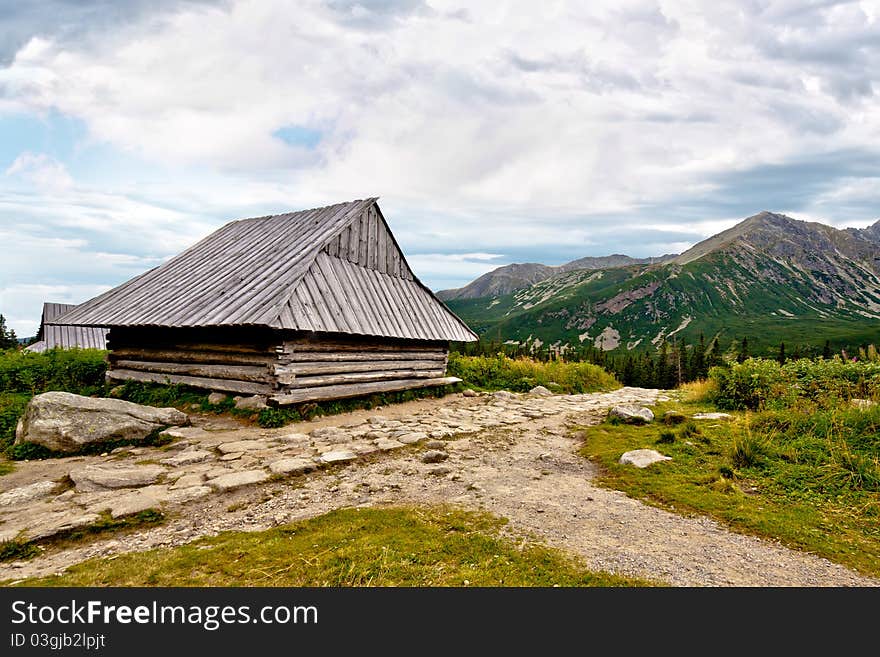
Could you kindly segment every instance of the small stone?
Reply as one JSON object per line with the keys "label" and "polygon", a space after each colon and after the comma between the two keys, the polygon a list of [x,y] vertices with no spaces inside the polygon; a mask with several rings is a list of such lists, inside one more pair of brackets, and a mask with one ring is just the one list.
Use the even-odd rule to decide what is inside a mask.
{"label": "small stone", "polygon": [[388,451],[399,448],[404,446],[404,443],[395,440],[385,439],[381,439],[376,442],[376,446],[379,450],[384,451]]}
{"label": "small stone", "polygon": [[354,460],[357,458],[357,454],[352,451],[346,450],[337,450],[324,453],[319,458],[321,462],[329,464],[346,462]]}
{"label": "small stone", "polygon": [[309,435],[302,433],[293,432],[279,436],[277,436],[277,440],[285,443],[306,445],[310,443],[311,439]]}
{"label": "small stone", "polygon": [[435,449],[442,450],[447,447],[447,443],[443,441],[437,440],[431,440],[425,443],[425,447],[429,449]]}
{"label": "small stone", "polygon": [[549,396],[553,394],[549,389],[543,386],[539,385],[540,386],[536,386],[529,390],[529,394],[540,396]]}
{"label": "small stone", "polygon": [[204,475],[197,473],[192,473],[181,476],[170,488],[172,490],[183,489],[201,485],[204,480]]}
{"label": "small stone", "polygon": [[479,393],[471,389],[467,389],[462,392],[463,397],[475,397],[479,396]]}
{"label": "small stone", "polygon": [[302,458],[290,458],[288,459],[282,459],[272,462],[269,466],[270,471],[274,474],[285,475],[295,475],[304,474],[315,470],[316,466],[313,461]]}
{"label": "small stone", "polygon": [[697,413],[692,416],[693,419],[698,420],[713,420],[728,419],[733,418],[731,414],[720,412],[710,412],[706,413]]}
{"label": "small stone", "polygon": [[228,395],[220,392],[212,392],[207,398],[208,403],[212,405],[218,405],[223,403],[228,399]]}
{"label": "small stone", "polygon": [[876,405],[876,402],[868,399],[853,398],[849,401],[851,406],[858,409],[863,410],[870,408]]}
{"label": "small stone", "polygon": [[239,440],[220,444],[217,448],[223,454],[235,453],[258,450],[266,449],[268,446],[266,442],[261,440]]}
{"label": "small stone", "polygon": [[427,434],[423,432],[408,432],[401,435],[394,437],[400,442],[406,444],[412,444],[428,438]]}
{"label": "small stone", "polygon": [[516,395],[509,391],[505,390],[498,390],[500,391],[493,392],[492,395],[495,399],[504,400],[515,399]]}
{"label": "small stone", "polygon": [[646,424],[654,421],[654,414],[650,409],[636,405],[619,405],[611,408],[608,414],[608,418],[616,418],[628,424]]}
{"label": "small stone", "polygon": [[161,463],[169,465],[173,467],[178,467],[203,462],[213,457],[212,453],[202,450],[188,450],[162,460]]}
{"label": "small stone", "polygon": [[435,476],[440,476],[447,475],[453,472],[452,468],[448,466],[442,465],[431,468],[426,471],[428,475]]}
{"label": "small stone", "polygon": [[626,452],[619,459],[619,464],[628,464],[640,468],[644,468],[654,463],[663,461],[672,460],[671,457],[667,457],[655,450],[647,449],[640,449]]}
{"label": "small stone", "polygon": [[192,501],[206,496],[211,494],[213,490],[209,487],[204,485],[198,485],[189,487],[173,490],[168,497],[168,501],[172,503],[183,503]]}
{"label": "small stone", "polygon": [[268,408],[266,401],[266,397],[257,395],[238,399],[235,403],[235,408],[241,410],[248,410],[259,411]]}
{"label": "small stone", "polygon": [[234,452],[232,453],[225,454],[218,459],[223,462],[228,462],[240,459],[244,453],[242,452]]}
{"label": "small stone", "polygon": [[427,450],[421,457],[421,461],[424,463],[438,463],[443,461],[449,458],[449,454],[443,451],[439,450]]}
{"label": "small stone", "polygon": [[265,482],[268,478],[268,474],[264,471],[260,470],[248,470],[250,471],[235,472],[222,475],[207,482],[207,485],[218,492],[223,492],[244,486]]}

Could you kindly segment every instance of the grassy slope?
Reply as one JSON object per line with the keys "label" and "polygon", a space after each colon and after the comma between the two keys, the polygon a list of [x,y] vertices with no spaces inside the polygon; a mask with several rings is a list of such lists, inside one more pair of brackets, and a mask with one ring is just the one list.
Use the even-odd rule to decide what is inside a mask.
{"label": "grassy slope", "polygon": [[344,509],[291,525],[260,532],[227,533],[176,548],[126,554],[115,558],[91,560],[71,567],[65,574],[19,583],[28,586],[421,586],[650,586],[650,582],[589,571],[560,551],[534,545],[521,548],[499,534],[504,521],[486,514],[477,514],[445,507],[426,509],[399,507],[382,509]]}
{"label": "grassy slope", "polygon": [[[812,435],[800,428],[787,438],[766,429],[767,417],[756,426],[754,414],[737,413],[733,422],[698,421],[699,433],[683,437],[681,428],[667,427],[658,422],[642,427],[606,424],[584,429],[581,454],[598,463],[603,468],[598,483],[675,512],[708,515],[738,531],[778,540],[789,547],[812,552],[872,576],[880,576],[880,491],[850,486],[841,478],[835,479],[834,461],[825,454],[829,439],[819,431]],[[656,449],[674,460],[639,469],[617,463],[622,452],[643,448]],[[675,406],[689,414],[710,408],[704,405],[667,403],[655,407],[655,414]],[[758,447],[754,463],[742,463],[743,447]],[[658,442],[662,431],[676,431],[674,442]],[[857,430],[863,440],[876,440],[878,434]]]}
{"label": "grassy slope", "polygon": [[[628,267],[600,272],[574,272],[497,299],[450,300],[449,306],[485,338],[525,340],[533,335],[548,344],[560,340],[576,345],[584,332],[582,319],[595,316],[596,322],[586,330],[592,339],[608,325],[620,331],[622,350],[629,341],[641,340],[636,349],[651,348],[651,341],[664,328],[669,332],[679,327],[687,316],[693,320],[676,335],[688,343],[696,342],[701,332],[708,338],[718,335],[723,349],[732,341],[748,337],[755,353],[772,352],[783,341],[790,345],[821,347],[826,339],[838,346],[880,341],[877,321],[857,314],[857,303],[838,308],[805,303],[814,284],[799,272],[792,272],[773,260],[758,260],[759,278],[740,262],[722,252],[681,266]],[[597,312],[595,306],[623,292],[644,287],[658,281],[662,284],[654,293],[613,314]],[[733,285],[734,291],[728,290],[727,281]]]}

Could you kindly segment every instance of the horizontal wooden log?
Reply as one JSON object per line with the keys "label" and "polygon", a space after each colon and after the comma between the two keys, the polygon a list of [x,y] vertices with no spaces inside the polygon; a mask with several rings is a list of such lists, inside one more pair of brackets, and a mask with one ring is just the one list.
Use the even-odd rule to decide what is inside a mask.
{"label": "horizontal wooden log", "polygon": [[192,376],[268,383],[272,380],[268,366],[251,366],[216,364],[178,363],[129,360],[119,360],[113,363],[114,368],[152,372],[188,375]]}
{"label": "horizontal wooden log", "polygon": [[296,352],[279,357],[279,362],[329,362],[346,361],[350,362],[361,361],[395,361],[418,360],[432,360],[445,361],[447,356],[444,351],[396,351],[392,352]]}
{"label": "horizontal wooden log", "polygon": [[122,360],[167,361],[181,363],[223,364],[236,365],[261,365],[266,366],[278,362],[278,356],[274,354],[265,354],[234,352],[217,352],[182,350],[173,350],[127,347],[111,350],[110,357],[111,363]]}
{"label": "horizontal wooden log", "polygon": [[178,384],[185,385],[200,389],[249,394],[268,394],[274,391],[272,387],[266,384],[222,379],[213,379],[209,378],[147,372],[124,369],[112,369],[107,372],[108,380],[123,381],[129,380],[143,382],[151,382],[165,384]]}
{"label": "horizontal wooden log", "polygon": [[425,370],[442,369],[443,360],[392,360],[394,361],[351,362],[347,361],[325,362],[296,362],[285,365],[275,365],[274,370],[276,375],[304,375],[376,371],[377,370]]}
{"label": "horizontal wooden log", "polygon": [[408,342],[404,344],[386,343],[359,343],[304,341],[285,341],[283,345],[284,353],[313,352],[343,352],[347,351],[358,352],[380,352],[421,351],[435,352],[446,348],[445,344],[434,343],[422,344]]}
{"label": "horizontal wooden log", "polygon": [[307,388],[294,390],[270,397],[269,403],[281,406],[310,401],[320,401],[363,396],[371,394],[420,388],[451,385],[462,381],[456,377],[442,377],[438,378],[418,379],[400,379],[394,380]]}
{"label": "horizontal wooden log", "polygon": [[275,344],[264,344],[226,343],[222,342],[214,343],[191,343],[179,342],[172,340],[166,341],[143,339],[134,340],[121,337],[115,339],[111,332],[108,343],[109,349],[134,349],[143,348],[153,350],[175,350],[196,352],[227,353],[265,354],[270,355],[275,353]]}
{"label": "horizontal wooden log", "polygon": [[279,385],[296,388],[375,381],[402,378],[412,379],[417,378],[429,378],[441,376],[445,373],[443,369],[419,370],[392,370],[355,373],[349,374],[345,373],[320,376],[277,375],[277,380]]}

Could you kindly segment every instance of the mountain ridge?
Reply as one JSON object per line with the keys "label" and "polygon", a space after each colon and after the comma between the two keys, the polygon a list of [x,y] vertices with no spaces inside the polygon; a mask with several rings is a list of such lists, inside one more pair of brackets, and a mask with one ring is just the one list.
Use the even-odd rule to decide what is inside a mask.
{"label": "mountain ridge", "polygon": [[818,340],[880,339],[880,225],[880,221],[866,228],[841,230],[826,224],[799,220],[780,213],[762,211],[660,263],[634,263],[611,268],[558,270],[552,276],[507,293],[449,300],[450,307],[484,337],[523,344],[577,347],[586,343],[609,352],[656,348],[671,336],[692,342],[702,334],[733,340],[744,337],[767,344],[780,341],[816,344]]}

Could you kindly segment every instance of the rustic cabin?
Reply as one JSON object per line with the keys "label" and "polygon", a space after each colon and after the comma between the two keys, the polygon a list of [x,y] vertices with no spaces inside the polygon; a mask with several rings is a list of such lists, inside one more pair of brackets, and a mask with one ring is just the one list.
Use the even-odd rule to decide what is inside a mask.
{"label": "rustic cabin", "polygon": [[273,404],[282,405],[452,384],[459,380],[445,375],[449,341],[474,341],[478,337],[414,275],[389,228],[375,197],[297,212],[239,220],[227,224],[169,261],[79,306],[59,319],[66,325],[109,328],[109,380],[172,383],[223,392],[266,395]]}
{"label": "rustic cabin", "polygon": [[76,304],[51,303],[47,302],[43,306],[40,326],[35,342],[24,348],[24,351],[35,352],[42,352],[55,348],[67,349],[76,348],[106,349],[107,335],[107,330],[103,328],[78,326],[66,324],[52,324],[57,318],[75,308]]}

